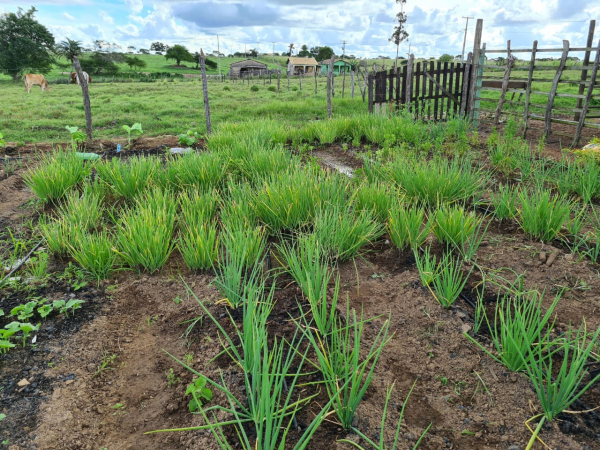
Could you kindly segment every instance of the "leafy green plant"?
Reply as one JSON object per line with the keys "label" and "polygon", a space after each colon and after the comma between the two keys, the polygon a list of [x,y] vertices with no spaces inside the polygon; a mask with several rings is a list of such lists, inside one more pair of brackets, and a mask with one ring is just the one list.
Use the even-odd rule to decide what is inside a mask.
{"label": "leafy green plant", "polygon": [[190,384],[188,386],[186,390],[185,395],[192,395],[192,401],[191,399],[188,406],[190,412],[197,412],[201,407],[203,405],[210,402],[213,398],[213,394],[211,389],[207,387],[207,379],[203,376],[199,376]]}
{"label": "leafy green plant", "polygon": [[439,262],[439,264],[433,275],[432,283],[428,286],[435,299],[444,307],[448,309],[458,298],[464,287],[472,270],[465,276],[462,270],[462,260],[454,258],[449,252]]}
{"label": "leafy green plant", "polygon": [[339,261],[344,261],[354,257],[360,249],[380,237],[384,231],[383,225],[374,220],[372,211],[366,210],[354,213],[351,205],[342,206],[334,205],[323,205],[317,212],[314,219],[314,233],[317,240],[327,255]]}
{"label": "leafy green plant", "polygon": [[136,201],[135,207],[131,210],[124,211],[120,221],[120,226],[116,236],[117,252],[129,267],[140,271],[145,270],[152,273],[160,269],[165,264],[175,245],[171,240],[175,219],[175,202],[172,194],[159,189],[155,189]]}
{"label": "leafy green plant", "polygon": [[[568,408],[590,388],[600,377],[600,373],[591,376],[586,384],[585,380],[588,375],[588,362],[597,342],[600,331],[600,326],[593,335],[588,333],[585,321],[576,332],[570,326],[562,338],[554,343],[556,347],[551,353],[542,345],[534,346],[530,353],[521,355],[523,364],[539,398],[543,413],[531,418],[527,422],[537,418],[541,418],[526,448],[528,450],[532,448],[545,421],[551,421]],[[562,353],[562,361],[557,371],[553,366],[553,357],[555,353]],[[523,327],[522,332],[527,333],[527,329]]]}
{"label": "leafy green plant", "polygon": [[89,163],[84,164],[73,151],[66,151],[58,150],[50,154],[43,154],[40,159],[40,164],[23,176],[24,180],[27,185],[38,197],[43,202],[55,201],[63,197],[70,188],[82,182],[89,174],[93,166]]}
{"label": "leafy green plant", "polygon": [[468,339],[475,343],[487,354],[495,360],[503,364],[511,371],[522,371],[531,356],[533,347],[547,348],[550,342],[550,336],[555,321],[551,320],[556,306],[562,294],[557,295],[545,314],[542,314],[542,306],[544,294],[535,290],[525,293],[518,293],[514,296],[503,295],[496,304],[494,323],[492,325],[484,310],[483,312],[495,349],[495,355],[470,336],[465,334]]}
{"label": "leafy green plant", "polygon": [[256,85],[252,85],[250,89],[253,92],[257,92],[261,89]]}
{"label": "leafy green plant", "polygon": [[552,196],[550,192],[546,190],[537,190],[529,195],[525,192],[521,192],[520,196],[522,207],[519,218],[520,224],[525,233],[544,242],[551,242],[561,231],[562,226],[569,217],[572,205],[571,203],[562,197],[557,196]]}
{"label": "leafy green plant", "polygon": [[179,144],[183,146],[190,147],[196,144],[200,140],[201,136],[197,131],[189,130],[188,129],[187,133],[179,134],[178,136],[178,140]]}
{"label": "leafy green plant", "polygon": [[115,361],[116,357],[116,354],[110,355],[105,351],[103,355],[103,358],[95,373],[91,376],[94,378],[100,375],[100,374],[106,370],[114,370],[114,368],[110,367]]}
{"label": "leafy green plant", "polygon": [[519,192],[518,188],[512,188],[509,186],[500,184],[497,192],[490,192],[491,200],[494,207],[494,216],[500,220],[513,219],[517,216],[518,210],[518,206]]}
{"label": "leafy green plant", "polygon": [[[368,443],[373,448],[377,450],[394,450],[397,448],[400,435],[400,430],[406,406],[416,384],[416,380],[413,384],[402,405],[394,439],[391,447],[385,445],[384,441],[386,426],[386,422],[388,407],[392,392],[394,386],[388,387],[386,393],[386,398],[383,411],[380,431],[379,436],[379,442],[375,442],[370,438],[355,427],[352,427],[353,432],[355,433]],[[346,439],[342,439],[337,442],[342,442],[353,445],[355,447],[361,450],[365,450],[364,447],[353,441]],[[431,426],[431,423],[421,435],[413,447],[413,450],[418,448],[419,445]]]}
{"label": "leafy green plant", "polygon": [[83,232],[77,234],[72,243],[68,243],[70,250],[70,254],[83,270],[93,277],[99,282],[108,278],[114,269],[117,259],[117,255],[113,249],[113,239],[105,229],[103,231],[92,234]]}
{"label": "leafy green plant", "polygon": [[0,133],[0,147],[5,147],[6,143],[3,139],[3,135],[4,134]]}
{"label": "leafy green plant", "polygon": [[41,305],[37,310],[41,317],[44,319],[54,310],[53,306],[49,305]]}
{"label": "leafy green plant", "polygon": [[33,316],[35,308],[39,303],[36,301],[31,301],[25,304],[22,304],[13,308],[10,313],[13,316],[17,316],[17,320],[24,321],[28,319]]}
{"label": "leafy green plant", "polygon": [[54,300],[52,304],[53,309],[58,310],[60,314],[64,313],[68,317],[69,310],[71,310],[71,314],[74,315],[76,309],[80,309],[82,304],[86,302],[82,300],[75,299],[71,299],[67,301],[63,300]]}
{"label": "leafy green plant", "polygon": [[180,378],[175,375],[173,368],[169,368],[169,369],[166,373],[167,383],[169,388],[176,385],[181,382]]}
{"label": "leafy green plant", "polygon": [[85,141],[86,137],[86,134],[78,129],[78,127],[76,127],[66,126],[65,128],[71,135],[71,143],[73,150],[76,150],[79,144]]}
{"label": "leafy green plant", "polygon": [[430,223],[425,223],[426,214],[424,208],[414,205],[410,207],[402,204],[397,204],[392,207],[388,223],[387,230],[391,240],[401,251],[408,247],[414,250],[421,246],[429,234],[431,229]]}
{"label": "leafy green plant", "polygon": [[26,340],[31,333],[35,331],[38,331],[40,327],[40,324],[36,325],[34,325],[30,323],[20,323],[19,326],[20,331],[23,333],[22,342],[22,346],[25,347],[26,341]]}
{"label": "leafy green plant", "polygon": [[128,125],[124,125],[123,124],[122,129],[126,131],[128,136],[128,144],[127,148],[131,148],[131,138],[132,134],[134,134],[140,136],[143,132],[141,123],[134,123],[130,128]]}

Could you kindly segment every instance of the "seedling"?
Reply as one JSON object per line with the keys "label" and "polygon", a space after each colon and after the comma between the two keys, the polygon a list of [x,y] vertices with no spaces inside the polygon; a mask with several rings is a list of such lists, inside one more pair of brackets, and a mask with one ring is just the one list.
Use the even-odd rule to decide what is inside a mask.
{"label": "seedling", "polygon": [[190,412],[195,412],[199,410],[201,406],[211,401],[213,397],[213,394],[211,389],[207,387],[207,380],[205,376],[200,376],[195,380],[188,386],[186,390],[185,395],[192,395],[193,399],[189,403],[188,407]]}
{"label": "seedling", "polygon": [[74,127],[66,126],[65,129],[70,132],[72,141],[71,142],[71,143],[73,150],[76,150],[79,144],[85,141],[86,137],[86,134],[78,129],[78,127]]}
{"label": "seedling", "polygon": [[169,388],[176,385],[181,381],[179,377],[176,377],[175,372],[174,374],[173,368],[169,368],[169,369],[166,374],[167,381],[168,385]]}
{"label": "seedling", "polygon": [[22,331],[23,335],[22,342],[24,348],[26,341],[26,340],[30,333],[39,330],[40,324],[39,324],[35,326],[30,323],[21,323],[18,328]]}
{"label": "seedling", "polygon": [[7,340],[1,339],[0,340],[0,350],[3,354],[4,353],[8,352],[8,350],[15,347],[16,345]]}
{"label": "seedling", "polygon": [[0,133],[0,147],[5,147],[5,143],[6,144],[4,140],[3,139],[3,135],[4,134]]}
{"label": "seedling", "polygon": [[106,370],[114,370],[114,368],[110,367],[114,362],[116,358],[116,355],[112,355],[108,356],[107,352],[105,350],[103,357],[103,359],[97,370],[92,377],[93,378],[97,377],[101,373]]}
{"label": "seedling", "polygon": [[68,312],[70,309],[73,315],[75,310],[80,308],[84,301],[75,299],[71,299],[67,301],[63,300],[57,300],[53,301],[52,307],[57,310],[62,314],[63,312],[68,318]]}
{"label": "seedling", "polygon": [[127,132],[128,136],[128,144],[127,148],[129,149],[131,146],[131,138],[132,134],[137,134],[138,136],[142,134],[143,132],[141,123],[135,123],[130,127],[127,125],[123,125],[123,129]]}
{"label": "seedling", "polygon": [[22,304],[16,307],[11,310],[11,315],[15,316],[16,314],[18,320],[24,321],[28,319],[33,316],[34,309],[37,305],[37,301],[31,301],[26,304]]}

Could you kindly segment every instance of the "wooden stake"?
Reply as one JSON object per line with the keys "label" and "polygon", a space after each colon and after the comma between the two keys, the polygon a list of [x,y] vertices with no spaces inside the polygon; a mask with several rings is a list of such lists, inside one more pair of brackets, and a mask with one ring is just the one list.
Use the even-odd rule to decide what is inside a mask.
{"label": "wooden stake", "polygon": [[300,91],[302,91],[302,73],[300,73],[299,76],[299,81]]}
{"label": "wooden stake", "polygon": [[86,137],[88,141],[92,140],[92,117],[90,100],[89,96],[88,81],[84,78],[80,63],[77,56],[74,56],[72,62],[78,77],[81,86],[83,98],[83,102],[86,121]]}
{"label": "wooden stake", "polygon": [[412,92],[412,86],[414,66],[414,54],[410,54],[407,64],[406,88],[405,95],[405,101],[408,106],[409,110],[411,110]]}
{"label": "wooden stake", "polygon": [[355,74],[353,69],[351,72],[351,97],[353,100],[355,93]]}
{"label": "wooden stake", "polygon": [[510,39],[507,42],[507,60],[505,72],[502,85],[502,89],[499,101],[495,111],[494,124],[496,127],[499,123],[501,113],[503,105],[504,104],[512,67],[514,64],[514,58],[510,51]]}
{"label": "wooden stake", "polygon": [[317,93],[317,88],[318,90],[317,81],[318,83],[317,76],[317,71],[315,68],[314,82],[315,80],[315,96]]}
{"label": "wooden stake", "polygon": [[469,88],[469,99],[467,107],[467,111],[470,118],[474,118],[475,97],[475,93],[479,76],[479,72],[481,44],[483,25],[483,19],[477,19],[475,34],[473,53],[473,61],[471,71],[471,84]]}
{"label": "wooden stake", "polygon": [[335,55],[332,55],[330,59],[329,71],[327,75],[328,76],[327,93],[328,118],[331,118],[332,114],[332,98],[334,95],[334,82],[333,71],[334,65]]}
{"label": "wooden stake", "polygon": [[331,78],[331,83],[330,81],[331,87],[331,96],[335,98],[335,90],[334,73],[334,69],[335,55],[332,55],[330,61],[329,73],[328,74]]}
{"label": "wooden stake", "polygon": [[344,68],[342,89],[342,98],[344,98],[345,92],[345,82],[346,72],[346,68],[345,64],[346,64],[344,60],[341,61],[344,63]]}
{"label": "wooden stake", "polygon": [[280,89],[280,73],[277,73],[277,90],[279,93]]}
{"label": "wooden stake", "polygon": [[[596,21],[591,19],[588,34],[587,43],[586,47],[591,48],[593,44],[593,39],[595,31],[595,27]],[[587,50],[584,55],[583,66],[588,66],[590,61],[591,51]],[[587,76],[587,70],[582,70],[581,77],[581,81],[585,83]],[[580,84],[578,92],[579,95],[583,95],[585,88],[585,84]],[[577,109],[581,109],[583,100],[582,98],[577,98]],[[576,111],[574,118],[577,122],[580,118],[580,113]]]}
{"label": "wooden stake", "polygon": [[526,95],[524,109],[524,124],[523,137],[526,137],[527,127],[528,129],[529,110],[531,89],[536,57],[538,42],[536,39],[533,43],[533,45],[527,82],[526,91]]}
{"label": "wooden stake", "polygon": [[201,48],[200,56],[201,70],[203,86],[203,93],[205,112],[207,133],[209,135],[212,131],[209,102],[208,93],[208,87],[206,71],[205,59],[205,55]]}
{"label": "wooden stake", "polygon": [[374,90],[373,81],[373,74],[368,74],[367,78],[367,82],[366,89],[368,92],[368,109],[369,113],[373,114],[373,88]]}
{"label": "wooden stake", "polygon": [[600,63],[600,41],[599,39],[598,47],[596,51],[596,55],[590,79],[588,90],[580,117],[575,136],[574,140],[571,147],[577,146],[580,138],[582,128],[583,128],[589,105],[593,92]]}
{"label": "wooden stake", "polygon": [[556,96],[556,93],[561,76],[565,66],[569,50],[569,40],[563,40],[563,50],[561,59],[551,88],[550,93],[546,107],[545,117],[545,121],[544,138],[550,136],[551,132],[551,123],[552,109],[554,105],[554,101]]}

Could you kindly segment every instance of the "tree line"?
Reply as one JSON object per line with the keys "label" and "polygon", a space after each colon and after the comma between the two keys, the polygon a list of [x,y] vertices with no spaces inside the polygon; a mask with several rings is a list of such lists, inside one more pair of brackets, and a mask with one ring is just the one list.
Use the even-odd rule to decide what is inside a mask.
{"label": "tree line", "polygon": [[[0,15],[0,73],[11,76],[15,81],[21,79],[24,74],[28,72],[43,74],[48,73],[54,65],[65,69],[70,68],[72,63],[67,59],[68,63],[61,63],[59,58],[64,55],[65,42],[77,50],[82,70],[90,74],[101,74],[109,76],[117,74],[120,70],[119,64],[127,64],[131,70],[142,70],[148,65],[142,58],[133,55],[136,50],[134,46],[128,46],[126,52],[120,51],[122,47],[118,44],[102,40],[93,41],[92,47],[83,47],[80,42],[69,39],[57,45],[54,37],[49,30],[35,19],[36,8],[32,7],[26,11],[19,7],[16,13],[4,13]],[[151,50],[158,54],[163,54],[167,60],[174,60],[179,67],[183,61],[195,63],[195,68],[199,70],[200,58],[200,52],[191,53],[184,45],[177,45],[169,46],[160,42],[153,42],[149,49],[138,49],[139,54],[150,54]],[[217,68],[217,63],[206,58],[206,65],[211,68]]]}

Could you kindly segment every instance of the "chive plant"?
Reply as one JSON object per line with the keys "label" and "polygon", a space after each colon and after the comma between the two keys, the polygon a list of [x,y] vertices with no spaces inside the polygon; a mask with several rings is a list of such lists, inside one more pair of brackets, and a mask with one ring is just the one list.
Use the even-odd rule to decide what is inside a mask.
{"label": "chive plant", "polygon": [[[375,368],[384,347],[392,338],[388,338],[390,320],[388,318],[374,338],[371,346],[366,353],[361,344],[363,339],[364,325],[365,321],[362,314],[358,320],[355,310],[351,310],[347,302],[346,323],[333,310],[334,318],[330,334],[324,338],[313,332],[306,322],[304,333],[316,355],[319,369],[323,376],[325,385],[329,396],[333,401],[333,408],[344,429],[350,429],[357,409],[368,388],[373,380]],[[344,386],[340,391],[340,386]]]}
{"label": "chive plant", "polygon": [[309,303],[315,324],[323,337],[329,333],[334,317],[330,311],[335,311],[339,293],[339,275],[336,280],[334,292],[331,298],[331,308],[327,302],[327,295],[328,285],[333,276],[333,272],[328,266],[329,261],[315,235],[302,235],[297,239],[295,248],[288,244],[277,245],[277,249],[283,260],[290,274],[298,284]]}
{"label": "chive plant", "polygon": [[108,278],[115,267],[117,255],[113,250],[113,242],[112,237],[104,230],[100,232],[92,234],[84,232],[77,234],[73,244],[69,244],[69,253],[82,269],[89,274],[99,282]]}
{"label": "chive plant", "polygon": [[58,150],[51,154],[42,155],[39,165],[24,175],[25,184],[35,193],[41,201],[45,203],[58,200],[64,196],[72,187],[81,183],[91,172],[93,165],[90,163],[85,163],[78,157],[74,151],[66,151]]}
{"label": "chive plant", "polygon": [[128,266],[139,271],[145,270],[152,273],[160,269],[166,262],[174,247],[174,243],[171,241],[175,220],[175,201],[171,193],[155,188],[142,197],[137,199],[133,208],[124,210],[121,217],[116,238],[116,250]]}
{"label": "chive plant", "polygon": [[72,245],[77,235],[83,231],[71,222],[67,221],[63,216],[56,219],[43,215],[40,219],[38,223],[39,230],[46,243],[47,246],[52,253],[61,257],[65,257],[69,253],[70,245]]}
{"label": "chive plant", "polygon": [[402,204],[395,204],[390,211],[390,217],[387,226],[387,230],[391,240],[401,251],[407,248],[414,250],[420,247],[425,241],[431,230],[430,224],[425,222],[426,216],[424,208],[416,205],[409,206]]}
{"label": "chive plant", "polygon": [[335,205],[322,207],[317,211],[314,221],[314,232],[316,239],[330,257],[339,261],[344,261],[355,257],[360,249],[380,237],[384,231],[383,225],[374,220],[372,212],[367,210],[355,213],[351,204],[342,207]]}
{"label": "chive plant", "polygon": [[527,235],[539,239],[543,242],[551,242],[561,231],[562,226],[569,217],[572,206],[572,203],[564,198],[557,195],[553,196],[548,190],[537,190],[529,195],[525,192],[520,192],[520,198],[522,206],[519,217],[520,225]]}
{"label": "chive plant", "polygon": [[422,284],[426,287],[429,287],[433,282],[436,270],[436,256],[431,254],[431,247],[424,247],[422,256],[419,252],[417,247],[413,251],[417,267]]}
{"label": "chive plant", "polygon": [[236,183],[230,182],[227,190],[223,196],[222,205],[220,212],[221,221],[226,228],[239,228],[255,226],[259,224],[256,212],[255,211],[253,197],[253,188],[247,183]]}
{"label": "chive plant", "polygon": [[500,295],[495,310],[494,324],[483,310],[484,318],[488,326],[495,350],[495,354],[491,352],[473,338],[466,334],[465,336],[480,347],[485,353],[498,362],[502,363],[511,371],[523,371],[531,356],[532,348],[536,346],[546,350],[551,342],[550,337],[554,324],[554,310],[560,299],[562,293],[558,294],[544,314],[542,314],[542,305],[545,293],[535,290],[527,292],[518,292],[514,295]]}
{"label": "chive plant", "polygon": [[465,285],[473,269],[465,276],[462,270],[462,259],[454,258],[450,253],[446,253],[439,263],[433,274],[432,281],[428,287],[436,300],[446,309],[450,308],[453,303],[457,300]]}
{"label": "chive plant", "polygon": [[216,189],[201,192],[193,189],[188,189],[178,195],[178,203],[180,212],[179,219],[180,223],[186,226],[192,226],[212,223],[219,207],[220,198]]}
{"label": "chive plant", "polygon": [[397,204],[402,202],[398,198],[398,193],[388,185],[381,182],[375,182],[371,183],[366,183],[359,186],[354,195],[354,202],[355,210],[359,212],[366,210],[371,212],[375,220],[383,224],[387,222],[390,217],[390,212]]}
{"label": "chive plant", "polygon": [[181,228],[180,235],[177,246],[180,253],[183,258],[186,265],[190,270],[206,270],[211,268],[217,263],[219,248],[219,238],[217,234],[217,226],[215,221],[207,223],[198,222],[192,223],[186,221]]}
{"label": "chive plant", "polygon": [[64,200],[58,208],[59,215],[65,220],[73,224],[78,229],[86,231],[91,231],[98,225],[103,213],[103,209],[101,203],[101,198],[98,194],[87,190],[81,196],[77,190],[73,190],[66,195]]}
{"label": "chive plant", "polygon": [[498,192],[490,192],[491,200],[494,207],[494,216],[501,221],[509,219],[513,219],[517,216],[518,210],[519,189],[510,187],[511,186],[499,184]]}
{"label": "chive plant", "polygon": [[462,206],[456,205],[446,206],[448,205],[443,205],[435,212],[434,217],[435,225],[433,229],[434,234],[439,242],[448,245],[453,245],[461,249],[463,245],[476,229],[480,228],[481,220],[474,212],[466,212]]}
{"label": "chive plant", "polygon": [[140,156],[130,158],[126,161],[116,158],[97,165],[96,168],[99,176],[104,182],[108,184],[117,195],[121,196],[130,201],[148,188],[152,183],[157,174],[162,171],[160,159],[156,158]]}
{"label": "chive plant", "polygon": [[[557,341],[553,343],[555,347],[552,352],[542,345],[534,346],[532,350],[520,355],[524,366],[538,396],[543,413],[533,417],[529,421],[537,418],[541,418],[526,448],[528,450],[532,448],[545,421],[552,421],[569,407],[600,379],[600,373],[591,376],[586,380],[589,374],[588,365],[600,333],[600,327],[592,334],[587,332],[587,326],[585,321],[576,332],[570,325],[568,331]],[[554,365],[553,357],[555,353],[562,354],[562,361],[557,369]],[[523,327],[522,332],[527,333],[527,329]]]}
{"label": "chive plant", "polygon": [[177,176],[180,189],[194,188],[200,191],[205,191],[220,187],[226,174],[228,166],[228,160],[223,156],[217,153],[199,153],[193,152],[184,155],[173,163]]}

